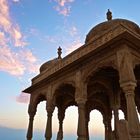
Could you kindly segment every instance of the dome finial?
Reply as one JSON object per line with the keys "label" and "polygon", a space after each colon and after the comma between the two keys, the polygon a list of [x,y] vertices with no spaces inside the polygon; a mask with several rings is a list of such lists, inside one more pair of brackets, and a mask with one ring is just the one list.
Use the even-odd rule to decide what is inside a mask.
{"label": "dome finial", "polygon": [[62,48],[59,46],[58,50],[57,54],[58,52],[58,59],[59,59],[63,58],[61,56],[62,52]]}
{"label": "dome finial", "polygon": [[108,12],[106,14],[108,22],[110,20],[112,20],[112,13],[108,8]]}

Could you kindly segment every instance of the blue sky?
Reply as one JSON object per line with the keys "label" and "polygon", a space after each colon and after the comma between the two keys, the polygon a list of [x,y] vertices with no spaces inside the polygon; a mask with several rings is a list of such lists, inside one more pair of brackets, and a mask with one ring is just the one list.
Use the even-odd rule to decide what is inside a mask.
{"label": "blue sky", "polygon": [[[19,132],[21,139],[22,139],[28,124],[28,117],[27,112],[28,102],[29,96],[25,95],[21,91],[30,85],[31,78],[38,74],[40,65],[46,61],[53,58],[57,57],[57,49],[60,45],[63,50],[63,57],[75,49],[81,46],[84,42],[86,35],[92,27],[93,27],[97,24],[106,20],[106,15],[107,9],[111,10],[113,14],[113,18],[123,18],[134,21],[139,25],[140,24],[139,9],[140,1],[138,0],[134,1],[130,0],[72,0],[0,0],[0,92],[1,96],[0,101],[0,134],[4,131],[5,132]],[[35,122],[35,126],[36,130],[43,130],[46,118],[45,105],[42,103],[39,107],[37,117],[37,121]],[[90,128],[97,132],[96,136],[99,136],[103,137],[103,127],[101,122],[98,130],[98,123],[96,127],[92,128],[92,124]],[[71,130],[66,129],[67,132],[76,131],[76,125],[75,128],[71,128]],[[76,109],[72,108],[67,113],[76,112]],[[100,116],[100,121],[102,121],[102,117],[96,112],[97,116],[96,117]],[[54,125],[54,129],[57,130],[57,126]],[[57,117],[55,117],[55,122],[57,123]],[[70,122],[69,118],[68,116],[67,121]],[[0,135],[1,140],[3,135]],[[54,112],[55,116],[57,111]],[[5,139],[8,140],[9,138]]]}

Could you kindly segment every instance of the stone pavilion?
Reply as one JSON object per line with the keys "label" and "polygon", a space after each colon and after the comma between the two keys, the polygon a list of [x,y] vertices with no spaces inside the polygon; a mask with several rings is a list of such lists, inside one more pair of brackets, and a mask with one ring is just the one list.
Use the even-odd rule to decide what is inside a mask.
{"label": "stone pavilion", "polygon": [[[88,125],[90,118],[90,112],[95,109],[101,112],[103,118],[103,122],[105,130],[105,140],[140,140],[140,124],[138,116],[140,112],[140,27],[132,21],[124,19],[112,19],[112,14],[108,9],[107,16],[107,21],[101,23],[92,28],[86,37],[84,45],[63,58],[61,56],[62,51],[60,47],[58,49],[58,57],[43,64],[40,68],[40,73],[32,79],[32,85],[23,91],[30,94],[30,101],[28,110],[29,118],[29,123],[27,133],[27,140],[32,140],[33,134],[33,122],[36,112],[38,104],[42,101],[46,100],[46,118],[47,120],[44,140],[52,140],[52,117],[54,109],[57,108],[58,112],[59,128],[57,136],[57,140],[62,140],[64,131],[63,128],[63,121],[65,117],[65,112],[68,107],[73,105],[77,107],[78,115],[77,134],[77,140],[89,140],[89,134]],[[120,110],[124,113],[125,119],[121,120],[118,114],[118,110]],[[114,115],[114,130],[112,130],[111,120]]]}

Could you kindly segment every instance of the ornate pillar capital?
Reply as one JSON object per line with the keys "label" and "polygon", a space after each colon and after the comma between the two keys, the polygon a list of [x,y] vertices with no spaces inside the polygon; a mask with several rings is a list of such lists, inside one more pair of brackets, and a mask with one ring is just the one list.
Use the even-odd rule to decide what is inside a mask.
{"label": "ornate pillar capital", "polygon": [[30,116],[34,116],[36,114],[37,108],[36,110],[37,106],[35,105],[29,104],[28,109],[28,113]]}
{"label": "ornate pillar capital", "polygon": [[120,104],[115,104],[112,106],[112,110],[119,109],[120,108]]}
{"label": "ornate pillar capital", "polygon": [[133,69],[133,59],[132,54],[128,47],[126,47],[128,46],[124,44],[122,47],[122,49],[118,50],[116,55],[117,57],[118,70],[119,72],[120,84],[125,83],[129,81],[135,81],[136,79],[135,80],[135,75]]}
{"label": "ornate pillar capital", "polygon": [[[131,97],[134,98],[135,95],[134,91],[136,86],[136,82],[133,81],[127,82],[127,83],[124,83],[120,85],[121,86],[125,94],[126,100],[128,97]],[[132,96],[133,96],[133,97]]]}
{"label": "ornate pillar capital", "polygon": [[120,83],[120,85],[122,88],[125,94],[126,101],[127,105],[127,113],[128,121],[129,131],[132,137],[139,136],[140,136],[140,127],[139,122],[138,115],[136,111],[136,106],[134,97],[135,95],[134,91],[136,86],[136,81],[130,81],[128,82]]}
{"label": "ornate pillar capital", "polygon": [[76,102],[78,106],[85,105],[87,100],[88,99],[79,98],[75,100],[77,101]]}
{"label": "ornate pillar capital", "polygon": [[55,109],[55,105],[54,105],[52,100],[47,102],[46,103],[46,109],[47,113],[53,113],[54,109]]}
{"label": "ornate pillar capital", "polygon": [[65,109],[59,109],[58,107],[58,117],[59,121],[63,121],[63,120],[65,116]]}
{"label": "ornate pillar capital", "polygon": [[123,90],[125,92],[133,92],[134,91],[136,86],[137,86],[136,81],[132,81],[122,82],[120,80],[120,86]]}
{"label": "ornate pillar capital", "polygon": [[53,113],[55,106],[47,106],[46,109],[47,113],[50,113],[48,114]]}

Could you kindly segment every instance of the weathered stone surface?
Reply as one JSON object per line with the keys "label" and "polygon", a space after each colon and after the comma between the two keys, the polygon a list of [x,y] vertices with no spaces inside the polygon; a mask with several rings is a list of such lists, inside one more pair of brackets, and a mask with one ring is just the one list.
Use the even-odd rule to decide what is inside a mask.
{"label": "weathered stone surface", "polygon": [[[89,140],[88,124],[90,123],[90,112],[95,109],[101,112],[105,129],[105,140],[140,140],[140,124],[138,118],[138,114],[136,110],[136,106],[138,108],[138,112],[140,112],[140,49],[140,30],[138,25],[131,21],[122,19],[112,19],[111,13],[108,13],[107,21],[97,25],[89,32],[86,38],[85,44],[64,58],[61,58],[61,47],[58,51],[58,58],[45,63],[41,66],[39,75],[32,79],[32,85],[23,92],[31,93],[31,98],[29,108],[29,115],[32,116],[30,112],[34,112],[35,112],[39,102],[46,100],[48,118],[45,136],[47,140],[51,140],[52,134],[51,126],[52,120],[52,116],[54,107],[58,108],[59,129],[57,139],[62,140],[63,138],[63,122],[65,111],[68,107],[73,105],[77,107],[79,115],[77,127],[78,140]],[[32,139],[33,125],[33,119],[30,119],[27,139]],[[120,109],[124,112],[126,121],[120,121],[118,113]],[[112,131],[111,124],[112,115],[114,115],[115,129],[116,130]],[[34,118],[35,113],[33,114]]]}

